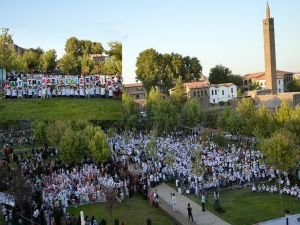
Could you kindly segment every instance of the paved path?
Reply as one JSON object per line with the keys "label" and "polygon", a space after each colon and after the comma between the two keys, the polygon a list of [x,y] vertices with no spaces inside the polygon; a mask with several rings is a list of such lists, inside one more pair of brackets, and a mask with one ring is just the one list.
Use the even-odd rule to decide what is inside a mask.
{"label": "paved path", "polygon": [[[183,195],[178,194],[174,189],[164,183],[163,183],[158,186],[154,187],[157,191],[159,197],[160,203],[160,207],[176,220],[176,221],[182,225],[195,225],[193,224],[200,225],[231,225],[208,211],[202,212],[202,207]],[[173,212],[171,204],[171,193],[176,193],[176,201],[177,211]],[[194,221],[193,223],[188,220],[187,207],[188,203],[190,203],[192,210]]]}

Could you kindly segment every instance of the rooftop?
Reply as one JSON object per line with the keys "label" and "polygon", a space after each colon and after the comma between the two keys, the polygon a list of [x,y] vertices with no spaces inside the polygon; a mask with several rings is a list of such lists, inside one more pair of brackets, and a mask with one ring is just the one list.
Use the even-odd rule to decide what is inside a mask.
{"label": "rooftop", "polygon": [[[261,80],[265,80],[265,72],[256,72],[258,73],[253,73],[247,74],[242,77],[245,79],[252,79]],[[277,78],[281,78],[285,75],[289,75],[294,73],[292,72],[277,70],[276,78],[277,76]]]}

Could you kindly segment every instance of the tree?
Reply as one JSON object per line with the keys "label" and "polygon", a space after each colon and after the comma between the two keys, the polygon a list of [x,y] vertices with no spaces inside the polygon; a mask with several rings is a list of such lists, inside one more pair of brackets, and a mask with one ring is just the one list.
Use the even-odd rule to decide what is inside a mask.
{"label": "tree", "polygon": [[44,144],[44,145],[46,149],[48,145],[47,132],[47,122],[43,121],[34,121],[33,124],[33,132],[35,140],[40,143]]}
{"label": "tree", "polygon": [[237,75],[229,74],[227,80],[228,83],[232,83],[240,87],[243,85],[243,78],[239,75]]}
{"label": "tree", "polygon": [[104,49],[101,43],[99,42],[93,42],[91,48],[91,54],[102,54]]}
{"label": "tree", "polygon": [[[266,157],[268,163],[274,167],[275,169],[279,169],[280,173],[279,176],[281,179],[281,173],[295,167],[295,166],[299,159],[299,147],[297,148],[295,141],[297,137],[289,131],[285,129],[281,129],[274,132],[270,138],[266,139],[261,143],[260,147],[263,153]],[[283,214],[283,204],[282,199],[280,194],[282,210]],[[279,180],[279,190],[280,188],[280,179]]]}
{"label": "tree", "polygon": [[236,107],[236,111],[239,113],[241,120],[241,128],[240,130],[242,135],[244,135],[248,136],[253,135],[253,122],[255,110],[255,106],[251,98],[244,98],[240,101],[239,101]]}
{"label": "tree", "polygon": [[161,97],[161,93],[158,88],[152,87],[148,95],[147,96],[147,101],[146,108],[148,116],[151,120],[153,118],[154,112],[159,103],[162,99]]}
{"label": "tree", "polygon": [[173,92],[172,95],[174,98],[176,102],[183,103],[187,100],[186,91],[186,89],[182,80],[182,78],[180,75],[179,77],[176,81],[176,84]]}
{"label": "tree", "polygon": [[199,122],[203,121],[202,117],[202,113],[200,105],[196,99],[190,99],[185,103],[181,113],[181,120],[183,124],[191,128],[195,127]]}
{"label": "tree", "polygon": [[123,123],[125,127],[126,130],[131,128],[135,127],[136,124],[138,120],[138,112],[137,107],[133,99],[130,95],[125,92],[124,92],[122,96],[122,105],[123,119]]}
{"label": "tree", "polygon": [[77,57],[81,55],[82,53],[80,41],[75,37],[70,37],[72,38],[67,39],[65,46],[65,51],[67,55],[71,55]]}
{"label": "tree", "polygon": [[59,64],[60,70],[65,74],[79,74],[81,70],[81,66],[79,61],[77,57],[71,54],[66,54],[60,59]]}
{"label": "tree", "polygon": [[110,147],[107,141],[107,138],[104,132],[101,129],[96,131],[94,136],[91,139],[89,144],[89,148],[91,153],[92,158],[97,162],[100,163],[106,160],[107,160],[110,155]]}
{"label": "tree", "polygon": [[40,68],[41,63],[40,60],[40,56],[39,52],[38,52],[34,50],[26,50],[23,55],[23,60],[25,67],[25,72],[29,72],[38,71]]}
{"label": "tree", "polygon": [[122,73],[122,63],[119,59],[118,61],[115,56],[111,56],[113,57],[108,58],[105,62],[103,66],[103,70],[105,74],[112,75],[121,75]]}
{"label": "tree", "polygon": [[46,51],[45,53],[41,55],[41,68],[44,73],[48,73],[54,71],[54,70],[56,67],[56,56],[57,58],[56,51],[53,49]]}
{"label": "tree", "polygon": [[9,29],[7,28],[2,28],[2,31],[0,37],[0,68],[3,68],[7,70],[8,71],[12,69],[13,69],[13,60],[15,55],[14,44],[11,36],[9,33]]}
{"label": "tree", "polygon": [[61,140],[61,139],[68,127],[71,127],[71,123],[72,122],[68,121],[54,120],[56,121],[49,122],[46,128],[46,133],[48,142],[50,146],[58,146]]}
{"label": "tree", "polygon": [[159,134],[160,134],[174,130],[178,125],[178,123],[180,116],[178,108],[172,99],[167,99],[160,101],[155,110],[153,114],[154,128],[157,132]]}
{"label": "tree", "polygon": [[183,60],[183,73],[182,71],[183,80],[186,82],[194,81],[199,79],[201,77],[202,73],[202,67],[198,58],[194,57],[185,56],[182,60]]}
{"label": "tree", "polygon": [[122,61],[122,43],[117,41],[113,41],[108,43],[109,49],[107,52],[107,53],[110,57],[114,56],[117,60]]}
{"label": "tree", "polygon": [[137,57],[136,66],[136,71],[137,79],[143,82],[143,85],[148,93],[152,87],[153,87],[157,86],[160,81],[159,70],[160,66],[159,65],[159,53],[155,50],[151,48],[152,49],[147,49],[139,53],[139,56]]}
{"label": "tree", "polygon": [[289,121],[292,115],[292,111],[293,112],[290,106],[284,101],[279,105],[281,106],[276,108],[274,116],[275,120],[276,123],[278,128],[279,128],[283,127],[286,122]]}
{"label": "tree", "polygon": [[73,163],[74,162],[79,162],[84,158],[86,149],[86,147],[84,151],[82,148],[83,146],[81,145],[83,140],[81,135],[80,132],[76,131],[70,127],[68,127],[61,138],[59,145],[59,157],[64,163],[69,164]]}
{"label": "tree", "polygon": [[209,78],[209,82],[213,84],[219,84],[228,82],[228,76],[231,75],[232,75],[232,71],[228,68],[222,65],[216,65],[216,66],[210,69]]}
{"label": "tree", "polygon": [[274,119],[272,114],[269,110],[264,104],[263,106],[257,109],[254,116],[254,121],[253,125],[254,129],[253,134],[260,140],[262,140],[266,138],[269,138],[274,131],[275,127],[274,126]]}
{"label": "tree", "polygon": [[83,55],[80,59],[81,65],[81,74],[86,75],[90,74],[90,73],[92,70],[94,66],[93,60],[87,55]]}

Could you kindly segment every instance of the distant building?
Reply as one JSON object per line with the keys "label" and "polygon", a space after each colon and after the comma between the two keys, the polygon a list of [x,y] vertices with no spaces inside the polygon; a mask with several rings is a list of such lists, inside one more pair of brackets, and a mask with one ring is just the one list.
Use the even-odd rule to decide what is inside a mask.
{"label": "distant building", "polygon": [[101,54],[90,54],[90,58],[92,59],[94,63],[105,62],[108,57],[107,55]]}
{"label": "distant building", "polygon": [[209,93],[210,97],[209,97],[211,105],[212,104],[216,104],[222,102],[227,102],[229,101],[237,98],[237,87],[235,84],[231,83],[225,83],[221,84],[211,84],[209,88]]}
{"label": "distant building", "polygon": [[[253,73],[247,74],[242,77],[243,79],[243,84],[244,90],[248,91],[250,87],[254,82],[259,84],[261,88],[261,90],[265,90],[270,88],[267,88],[267,82],[265,74],[265,72],[259,72],[257,73]],[[294,73],[290,72],[277,70],[276,73],[276,84],[277,92],[275,93],[280,93],[287,92],[288,90],[288,85],[292,82]]]}
{"label": "distant building", "polygon": [[124,91],[128,94],[133,98],[135,102],[141,105],[145,105],[146,95],[146,89],[144,88],[142,83],[133,83],[129,84],[124,84]]}
{"label": "distant building", "polygon": [[205,82],[194,82],[184,83],[184,85],[186,89],[187,99],[189,99],[193,98],[197,100],[199,100],[198,101],[202,107],[206,108],[209,107],[209,82]]}

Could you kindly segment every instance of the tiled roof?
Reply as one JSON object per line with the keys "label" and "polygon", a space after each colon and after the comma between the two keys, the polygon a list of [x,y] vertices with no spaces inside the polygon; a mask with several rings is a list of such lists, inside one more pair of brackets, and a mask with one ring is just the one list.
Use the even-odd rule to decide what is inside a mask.
{"label": "tiled roof", "polygon": [[235,84],[231,83],[223,83],[221,84],[210,84],[210,87],[217,87],[215,88],[222,86],[228,87]]}
{"label": "tiled roof", "polygon": [[[259,72],[257,73],[253,73],[247,74],[242,77],[245,79],[250,79],[261,80],[265,80],[265,72]],[[277,71],[276,77],[278,78],[282,78],[284,75],[289,74],[294,74],[291,72],[284,71],[278,70]]]}
{"label": "tiled roof", "polygon": [[141,83],[131,83],[129,84],[124,84],[124,88],[137,87],[143,87],[143,84]]}
{"label": "tiled roof", "polygon": [[209,87],[209,83],[204,81],[205,82],[194,82],[184,83],[185,87],[191,89],[198,88],[202,88]]}

